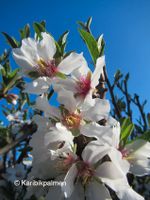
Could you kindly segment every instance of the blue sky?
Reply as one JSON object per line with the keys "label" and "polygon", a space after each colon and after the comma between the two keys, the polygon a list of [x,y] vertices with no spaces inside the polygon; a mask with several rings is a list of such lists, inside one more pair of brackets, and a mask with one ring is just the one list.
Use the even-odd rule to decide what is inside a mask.
{"label": "blue sky", "polygon": [[[90,57],[77,31],[77,27],[76,20],[86,21],[89,16],[93,17],[92,29],[95,36],[97,36],[103,33],[106,43],[106,47],[105,51],[106,57],[107,69],[110,77],[112,77],[118,68],[125,73],[130,72],[130,92],[137,92],[143,100],[148,99],[147,111],[150,111],[150,100],[149,89],[150,79],[149,81],[150,73],[150,0],[81,0],[72,1],[66,0],[60,1],[44,0],[42,1],[28,0],[1,1],[0,13],[0,30],[8,33],[13,36],[19,38],[18,29],[23,27],[27,23],[31,24],[35,21],[46,20],[47,24],[47,30],[53,34],[56,39],[58,38],[60,34],[66,30],[70,30],[68,45],[68,50],[72,49],[79,51],[77,52],[83,51],[86,58],[90,63]],[[0,53],[2,53],[3,49],[8,47],[2,35],[0,35]]]}

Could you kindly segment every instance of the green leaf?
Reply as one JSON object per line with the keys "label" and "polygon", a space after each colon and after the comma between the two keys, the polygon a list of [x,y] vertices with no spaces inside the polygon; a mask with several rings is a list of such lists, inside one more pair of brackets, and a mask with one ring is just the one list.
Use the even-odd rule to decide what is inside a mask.
{"label": "green leaf", "polygon": [[19,70],[20,69],[15,69],[14,71],[8,74],[8,77],[9,79],[13,79],[17,74]]}
{"label": "green leaf", "polygon": [[61,46],[66,43],[66,40],[69,33],[69,31],[65,31],[60,37],[58,41],[58,44]]}
{"label": "green leaf", "polygon": [[83,22],[79,21],[76,22],[81,26],[82,29],[87,30],[86,27],[86,26]]}
{"label": "green leaf", "polygon": [[91,56],[94,63],[95,64],[97,59],[99,56],[99,52],[97,42],[92,35],[88,32],[84,30],[80,29],[79,28],[79,32],[82,38],[86,44],[90,53]]}
{"label": "green leaf", "polygon": [[28,24],[24,26],[24,28],[19,31],[20,33],[21,39],[28,38],[30,35],[30,28],[29,24]]}
{"label": "green leaf", "polygon": [[148,130],[142,134],[143,135],[137,138],[143,139],[150,142],[150,130]]}
{"label": "green leaf", "polygon": [[42,21],[41,23],[36,22],[32,24],[34,25],[33,26],[35,31],[37,35],[37,38],[38,36],[41,40],[42,36],[41,38],[41,32],[46,32],[46,30],[43,24],[42,25]]}
{"label": "green leaf", "polygon": [[2,32],[2,33],[5,37],[7,41],[8,44],[13,48],[17,48],[18,46],[17,41],[6,33],[4,32]]}
{"label": "green leaf", "polygon": [[87,20],[87,26],[89,29],[92,22],[92,17],[88,17],[90,18]]}
{"label": "green leaf", "polygon": [[126,118],[124,119],[123,119],[121,127],[121,133],[120,137],[122,138],[120,138],[122,143],[122,140],[125,145],[126,143],[128,138],[134,129],[134,125],[130,120],[130,118]]}

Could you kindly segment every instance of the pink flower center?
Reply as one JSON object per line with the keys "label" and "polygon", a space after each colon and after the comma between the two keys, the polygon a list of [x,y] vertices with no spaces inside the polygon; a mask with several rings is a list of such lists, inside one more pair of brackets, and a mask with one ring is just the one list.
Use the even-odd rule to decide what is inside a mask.
{"label": "pink flower center", "polygon": [[81,180],[82,184],[84,185],[90,181],[95,174],[95,169],[91,167],[88,163],[81,161],[83,162],[81,162],[77,165],[78,167],[78,176]]}
{"label": "pink flower center", "polygon": [[120,153],[121,152],[123,160],[124,159],[126,159],[128,157],[129,153],[130,152],[126,149],[119,149]]}
{"label": "pink flower center", "polygon": [[58,160],[57,164],[56,162],[56,169],[64,172],[67,172],[72,165],[72,164],[76,162],[76,159],[70,154],[69,154],[65,157],[60,158],[60,160]]}
{"label": "pink flower center", "polygon": [[56,64],[55,66],[55,61],[53,60],[45,62],[44,60],[40,59],[38,62],[37,66],[36,67],[37,70],[40,75],[41,76],[45,76],[50,77],[50,78],[55,76],[58,71]]}
{"label": "pink flower center", "polygon": [[80,95],[84,97],[86,96],[91,88],[91,72],[89,72],[86,77],[84,76],[80,77],[80,79],[81,80],[77,81],[77,86],[76,87],[77,93],[76,94],[77,96]]}
{"label": "pink flower center", "polygon": [[67,166],[71,166],[75,161],[74,157],[72,155],[68,155],[64,160],[64,165]]}

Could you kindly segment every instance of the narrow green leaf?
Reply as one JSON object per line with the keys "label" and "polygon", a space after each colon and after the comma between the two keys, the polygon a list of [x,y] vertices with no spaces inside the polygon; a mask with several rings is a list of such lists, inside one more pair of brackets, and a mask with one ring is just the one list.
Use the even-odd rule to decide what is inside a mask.
{"label": "narrow green leaf", "polygon": [[90,30],[90,26],[92,22],[92,17],[88,17],[90,18],[87,20],[87,26]]}
{"label": "narrow green leaf", "polygon": [[60,37],[58,41],[58,44],[61,46],[66,43],[66,40],[69,33],[69,31],[65,31]]}
{"label": "narrow green leaf", "polygon": [[122,118],[121,121],[121,127],[120,142],[120,146],[124,146],[128,141],[129,136],[130,136],[134,129],[134,125],[130,120],[130,118]]}
{"label": "narrow green leaf", "polygon": [[33,22],[33,26],[36,33],[39,38],[41,38],[41,32],[45,32],[46,30],[44,26],[40,23],[35,22],[34,24]]}
{"label": "narrow green leaf", "polygon": [[134,129],[134,124],[129,124],[131,125],[127,126],[125,130],[124,129],[124,133],[123,131],[121,135],[121,140],[125,140],[125,142],[130,135]]}
{"label": "narrow green leaf", "polygon": [[13,48],[17,48],[18,46],[18,45],[15,39],[9,36],[7,33],[3,32],[2,33],[5,37],[7,41],[8,44]]}
{"label": "narrow green leaf", "polygon": [[30,25],[28,24],[26,24],[24,29],[26,38],[28,38],[30,35]]}
{"label": "narrow green leaf", "polygon": [[79,28],[79,32],[82,38],[86,44],[90,53],[91,56],[94,63],[95,64],[97,59],[99,56],[99,52],[97,44],[97,42],[92,35],[88,32],[84,30],[80,29]]}
{"label": "narrow green leaf", "polygon": [[137,138],[143,139],[150,142],[150,130],[148,130],[145,132],[139,137]]}

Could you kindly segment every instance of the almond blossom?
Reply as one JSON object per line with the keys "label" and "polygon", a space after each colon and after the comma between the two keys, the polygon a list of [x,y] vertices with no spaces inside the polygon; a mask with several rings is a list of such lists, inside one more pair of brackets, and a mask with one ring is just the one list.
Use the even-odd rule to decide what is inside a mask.
{"label": "almond blossom", "polygon": [[[100,145],[97,141],[93,141],[87,145],[82,153],[82,160],[78,159],[69,159],[67,163],[65,159],[64,159],[59,167],[63,169],[65,165],[69,170],[63,180],[67,183],[62,186],[62,192],[57,189],[50,189],[47,197],[52,198],[57,197],[57,199],[64,199],[64,197],[70,200],[72,200],[78,197],[78,199],[84,199],[84,195],[88,200],[90,200],[92,196],[93,200],[97,200],[101,197],[102,200],[111,199],[109,191],[106,185],[116,192],[117,196],[121,199],[125,200],[129,199],[138,200],[144,199],[129,187],[125,174],[110,160],[106,159],[106,162],[101,160],[105,158],[109,151],[109,147],[106,145]],[[124,161],[121,161],[122,164],[125,165]],[[117,152],[116,156],[120,153]],[[76,191],[77,187],[79,189]],[[70,165],[67,164],[70,163]]]}
{"label": "almond blossom", "polygon": [[56,79],[53,84],[54,90],[58,92],[58,93],[62,91],[63,89],[69,91],[73,92],[75,97],[79,104],[83,103],[92,104],[92,95],[97,93],[96,86],[97,86],[99,82],[100,76],[103,72],[103,68],[105,65],[105,57],[103,56],[97,59],[96,65],[93,74],[87,64],[82,66],[82,67],[75,70],[71,73],[71,77],[69,77],[63,80],[64,79],[56,78]]}
{"label": "almond blossom", "polygon": [[[94,100],[95,105],[91,106],[87,109],[86,110],[78,109],[76,100],[71,92],[62,90],[58,95],[58,101],[65,106],[60,108],[60,109],[56,107],[50,106],[46,96],[44,95],[38,97],[36,101],[36,105],[35,107],[42,111],[44,111],[45,116],[53,119],[56,123],[60,122],[62,126],[66,127],[74,136],[78,136],[79,134],[83,134],[87,136],[91,136],[89,132],[86,133],[88,134],[82,132],[82,130],[86,124],[92,122],[92,121],[96,122],[108,116],[110,108],[109,102],[107,100],[95,99]],[[93,137],[95,136],[97,137],[98,136],[93,134],[92,138]]]}
{"label": "almond blossom", "polygon": [[[120,133],[121,133],[120,129],[120,125],[115,119],[111,118],[109,118],[109,119],[106,126],[108,129],[104,130],[106,129],[101,130],[98,126],[96,130],[92,129],[93,130],[93,134],[95,134],[95,132],[107,130],[107,134],[106,135],[104,131],[101,138],[101,142],[102,142],[110,146],[111,149],[110,156],[113,157],[115,164],[116,162],[121,169],[122,167],[119,161],[119,157],[114,158],[116,157],[114,155],[116,151],[120,151],[122,160],[126,160],[130,165],[129,172],[130,172],[137,176],[142,176],[150,174],[150,143],[145,140],[141,139],[138,139],[125,144],[126,145],[121,145],[120,140]],[[88,124],[84,129],[83,132],[88,132],[91,127],[90,128]]]}
{"label": "almond blossom", "polygon": [[45,32],[41,32],[42,39],[40,40],[36,40],[31,38],[27,38],[22,40],[22,44],[20,48],[14,48],[13,51],[13,56],[17,64],[21,67],[21,71],[23,75],[33,76],[38,77],[30,83],[26,83],[25,90],[27,92],[35,94],[40,94],[46,92],[50,86],[53,79],[53,78],[62,74],[69,75],[71,72],[80,67],[85,63],[85,60],[82,54],[72,53],[68,56],[60,61],[54,57],[56,52],[56,47],[54,39],[50,35]]}

